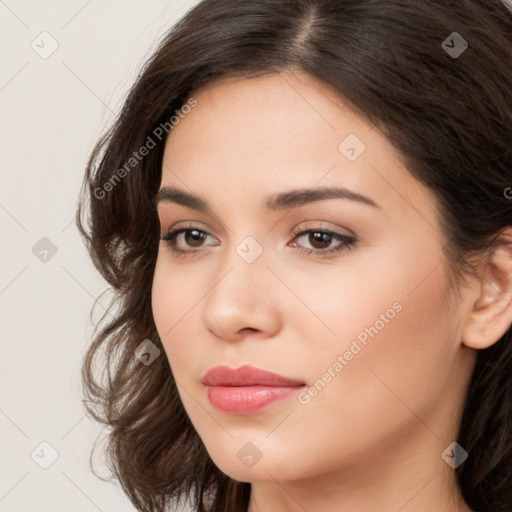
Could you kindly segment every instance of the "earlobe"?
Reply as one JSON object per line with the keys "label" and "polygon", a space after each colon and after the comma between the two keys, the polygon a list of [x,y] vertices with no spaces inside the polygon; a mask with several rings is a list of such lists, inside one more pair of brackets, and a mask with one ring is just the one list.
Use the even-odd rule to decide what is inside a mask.
{"label": "earlobe", "polygon": [[512,327],[512,228],[506,228],[498,238],[496,247],[490,256],[482,273],[480,284],[480,292],[472,307],[462,334],[462,341],[466,346],[476,349],[485,349],[497,342]]}

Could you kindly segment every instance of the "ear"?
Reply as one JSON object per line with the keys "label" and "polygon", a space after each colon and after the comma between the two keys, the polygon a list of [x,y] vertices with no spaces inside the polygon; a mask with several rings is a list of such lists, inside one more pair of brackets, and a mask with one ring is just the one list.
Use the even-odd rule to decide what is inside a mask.
{"label": "ear", "polygon": [[462,341],[466,346],[476,349],[485,349],[497,342],[511,327],[512,323],[512,228],[506,228],[497,239],[496,247],[489,257],[482,272],[479,286],[480,292],[473,304],[462,333]]}

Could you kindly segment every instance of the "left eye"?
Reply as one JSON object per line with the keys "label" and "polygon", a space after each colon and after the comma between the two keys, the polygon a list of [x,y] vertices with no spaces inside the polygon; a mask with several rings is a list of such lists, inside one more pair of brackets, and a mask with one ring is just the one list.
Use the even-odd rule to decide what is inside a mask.
{"label": "left eye", "polygon": [[[323,256],[323,255],[348,249],[357,241],[352,237],[351,237],[327,230],[315,229],[307,229],[309,230],[301,231],[296,233],[296,240],[305,237],[306,241],[309,243],[310,247],[302,248],[300,249],[308,254],[312,253],[316,253]],[[338,242],[333,248],[331,244],[334,242]],[[293,246],[298,245],[294,241]]]}

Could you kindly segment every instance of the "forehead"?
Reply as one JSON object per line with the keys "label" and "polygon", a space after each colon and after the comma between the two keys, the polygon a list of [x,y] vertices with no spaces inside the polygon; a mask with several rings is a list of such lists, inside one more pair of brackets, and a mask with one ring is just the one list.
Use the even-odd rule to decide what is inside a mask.
{"label": "forehead", "polygon": [[[288,159],[304,159],[304,153],[314,148],[313,160],[320,165],[325,161],[337,160],[340,156],[339,143],[349,134],[357,135],[360,140],[365,140],[380,154],[387,149],[384,141],[370,134],[375,130],[351,111],[333,91],[306,75],[287,72],[283,72],[255,78],[228,78],[213,83],[195,93],[194,97],[198,104],[172,131],[168,139],[167,148],[174,150],[192,136],[207,147],[216,146],[218,150],[229,147],[233,154],[252,153],[252,158],[278,159],[283,154]],[[196,153],[203,149],[198,145]],[[189,155],[189,160],[195,155]]]}
{"label": "forehead", "polygon": [[208,189],[215,187],[217,197],[223,191],[227,197],[249,190],[255,195],[267,196],[279,190],[320,186],[342,186],[374,198],[383,208],[390,207],[402,213],[414,202],[421,207],[421,203],[433,199],[424,197],[429,192],[411,176],[402,163],[399,155],[389,142],[374,126],[358,115],[330,88],[305,75],[284,72],[256,78],[230,78],[213,83],[193,94],[197,104],[172,130],[166,142],[162,175],[162,185],[185,185],[199,195],[209,196]]}

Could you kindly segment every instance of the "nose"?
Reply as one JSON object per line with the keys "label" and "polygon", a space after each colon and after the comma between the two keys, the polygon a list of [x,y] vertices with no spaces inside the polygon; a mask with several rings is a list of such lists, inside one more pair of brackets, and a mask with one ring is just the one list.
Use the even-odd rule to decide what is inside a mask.
{"label": "nose", "polygon": [[281,318],[278,293],[279,289],[275,277],[267,266],[264,252],[254,261],[250,263],[243,260],[233,247],[216,268],[216,272],[203,303],[202,320],[207,329],[217,337],[229,341],[236,341],[252,333],[265,337],[271,337],[279,331],[281,324]]}

